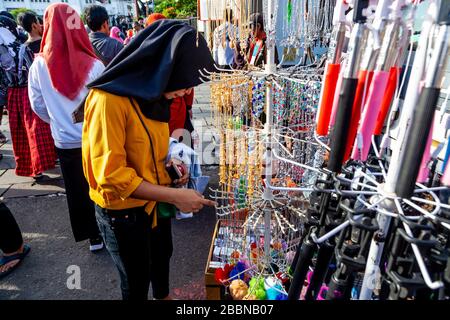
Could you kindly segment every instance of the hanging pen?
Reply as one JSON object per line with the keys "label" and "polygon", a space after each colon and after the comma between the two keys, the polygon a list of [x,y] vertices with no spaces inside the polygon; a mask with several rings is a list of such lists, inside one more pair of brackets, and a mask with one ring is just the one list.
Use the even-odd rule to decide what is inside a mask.
{"label": "hanging pen", "polygon": [[382,100],[388,83],[389,75],[389,71],[394,64],[399,50],[399,36],[401,28],[401,8],[404,4],[405,0],[395,0],[392,4],[391,8],[390,21],[387,25],[385,33],[373,77],[368,94],[358,131],[359,138],[362,145],[355,144],[353,148],[352,159],[366,161],[371,145],[371,141],[374,131],[376,123],[376,119],[380,110]]}
{"label": "hanging pen", "polygon": [[342,52],[345,40],[345,36],[347,25],[345,13],[349,6],[346,0],[338,0],[335,7],[333,17],[333,26],[334,26],[326,65],[324,75],[317,119],[316,131],[318,135],[324,136],[328,134],[329,125],[334,96],[341,66],[341,60]]}
{"label": "hanging pen", "polygon": [[339,95],[339,100],[335,123],[331,137],[331,150],[328,163],[328,169],[333,172],[340,172],[344,156],[345,148],[349,130],[352,111],[358,80],[358,73],[362,56],[362,49],[368,34],[368,27],[365,25],[367,18],[363,13],[368,5],[368,0],[364,0],[355,2],[353,19],[355,23],[351,35],[348,51],[348,60],[343,75],[342,86]]}
{"label": "hanging pen", "polygon": [[396,191],[397,195],[404,198],[408,198],[412,196],[419,171],[421,162],[417,155],[424,153],[427,143],[429,133],[433,123],[434,115],[439,97],[442,81],[444,76],[446,63],[448,59],[449,45],[450,5],[450,1],[442,0],[440,6],[439,14],[437,24],[439,30],[433,50],[429,66],[426,71],[425,84],[420,94],[417,105],[412,117],[411,126],[406,136],[404,153],[402,157],[401,164]]}
{"label": "hanging pen", "polygon": [[381,45],[380,42],[380,38],[383,33],[389,18],[389,9],[391,2],[390,0],[380,0],[378,4],[374,17],[373,23],[368,38],[366,48],[358,76],[358,84],[356,90],[351,119],[345,154],[344,157],[344,162],[350,158],[351,153],[355,140],[359,122],[361,117],[366,96],[371,84],[376,62],[378,57]]}
{"label": "hanging pen", "polygon": [[408,84],[403,102],[398,96],[393,103],[395,108],[401,109],[400,117],[398,123],[398,132],[392,143],[392,154],[385,184],[385,190],[388,192],[394,192],[397,181],[400,168],[400,162],[405,144],[404,140],[411,124],[411,120],[414,110],[417,106],[417,101],[419,96],[422,79],[424,74],[429,43],[434,25],[437,19],[438,9],[435,0],[430,1],[429,7],[421,28],[421,32],[409,78]]}
{"label": "hanging pen", "polygon": [[416,6],[412,6],[409,16],[410,16],[408,20],[410,23],[402,25],[402,38],[401,42],[399,46],[399,52],[397,56],[396,61],[389,71],[389,75],[387,87],[381,103],[380,111],[377,118],[375,127],[374,131],[374,135],[378,136],[382,134],[382,130],[384,126],[386,119],[391,107],[391,105],[394,106],[393,102],[394,96],[398,91],[400,85],[400,81],[402,73],[402,68],[408,55],[407,56],[408,49],[407,51],[408,46],[412,33],[414,16],[416,8]]}
{"label": "hanging pen", "polygon": [[[346,67],[344,71],[344,78],[340,95],[339,108],[333,133],[331,136],[331,151],[328,164],[328,168],[333,174],[340,173],[345,143],[342,138],[347,136],[348,123],[350,118],[357,81],[357,73],[359,68],[361,57],[361,50],[367,35],[367,29],[365,25],[367,20],[365,8],[368,8],[369,0],[358,0],[354,2],[353,15],[354,26],[352,30],[348,51],[349,56]],[[319,292],[328,268],[328,263],[331,259],[334,251],[334,245],[326,241],[319,246],[313,239],[316,232],[320,235],[325,231],[327,211],[331,205],[331,195],[328,193],[321,193],[318,215],[318,226],[311,228],[297,249],[299,258],[294,268],[294,273],[288,295],[288,300],[298,300],[302,291],[307,274],[312,262],[314,255],[317,254],[317,260],[321,262],[315,269],[306,293],[305,299],[315,299]],[[325,181],[326,186],[333,182],[332,178],[331,181]]]}

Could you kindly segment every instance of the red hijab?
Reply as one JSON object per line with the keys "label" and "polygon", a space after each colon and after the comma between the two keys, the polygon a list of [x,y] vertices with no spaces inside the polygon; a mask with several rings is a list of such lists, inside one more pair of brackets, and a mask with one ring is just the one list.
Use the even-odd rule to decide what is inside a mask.
{"label": "red hijab", "polygon": [[56,3],[47,7],[44,16],[44,31],[41,44],[40,53],[45,60],[53,86],[57,91],[71,100],[76,98],[85,84],[94,62],[97,58],[88,37],[87,33],[79,15],[73,8],[66,4],[62,3]]}

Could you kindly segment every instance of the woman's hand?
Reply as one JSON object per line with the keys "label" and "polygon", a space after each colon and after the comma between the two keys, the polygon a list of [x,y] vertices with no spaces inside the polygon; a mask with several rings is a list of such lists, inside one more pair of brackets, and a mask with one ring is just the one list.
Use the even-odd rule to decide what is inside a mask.
{"label": "woman's hand", "polygon": [[196,191],[191,189],[176,189],[177,194],[175,198],[172,203],[182,212],[198,212],[205,206],[215,206],[218,204],[211,200],[205,199],[203,195]]}

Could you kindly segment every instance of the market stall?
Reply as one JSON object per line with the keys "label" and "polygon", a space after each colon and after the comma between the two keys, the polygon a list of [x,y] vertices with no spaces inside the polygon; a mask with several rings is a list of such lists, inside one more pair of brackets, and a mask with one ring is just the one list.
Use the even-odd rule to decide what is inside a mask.
{"label": "market stall", "polygon": [[[212,192],[217,203],[217,223],[205,272],[208,297],[212,299],[285,300],[345,300],[448,299],[450,286],[450,223],[448,149],[446,111],[448,91],[443,80],[449,55],[450,2],[446,1],[291,0],[287,1],[263,0],[262,7],[265,34],[266,56],[263,67],[254,66],[248,53],[252,41],[252,17],[244,15],[251,1],[236,2],[239,19],[227,22],[236,24],[235,33],[228,36],[246,59],[248,67],[244,69],[218,69],[216,73],[202,73],[211,80],[211,103],[219,142],[219,187]],[[414,37],[417,19],[421,19],[420,36]],[[276,63],[276,48],[281,55]]]}

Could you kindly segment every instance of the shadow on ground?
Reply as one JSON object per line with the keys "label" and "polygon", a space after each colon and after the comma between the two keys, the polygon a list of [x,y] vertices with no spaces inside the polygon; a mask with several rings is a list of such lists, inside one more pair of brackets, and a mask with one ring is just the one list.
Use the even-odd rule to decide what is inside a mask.
{"label": "shadow on ground", "polygon": [[[56,196],[15,198],[7,199],[5,202],[14,214],[21,228],[26,242],[30,244],[32,250],[21,266],[10,275],[0,281],[0,300],[14,299],[85,300],[101,300],[120,299],[119,280],[116,270],[109,255],[105,250],[95,255],[89,252],[87,242],[75,243],[71,233],[65,196]],[[173,297],[180,299],[202,299],[206,297],[204,285],[204,271],[215,222],[215,216],[212,207],[204,210],[193,218],[180,221],[173,220],[174,252],[171,267],[171,282]],[[81,273],[81,289],[70,290],[67,286],[67,280],[70,275],[66,272],[70,266],[79,266]],[[217,167],[204,167],[204,174],[211,176],[210,186],[217,185]]]}

